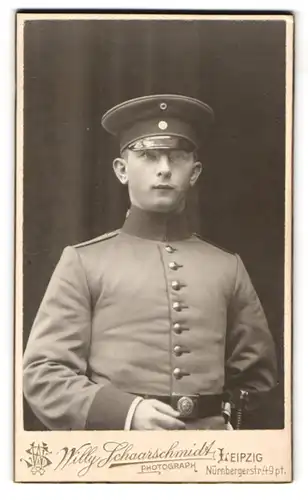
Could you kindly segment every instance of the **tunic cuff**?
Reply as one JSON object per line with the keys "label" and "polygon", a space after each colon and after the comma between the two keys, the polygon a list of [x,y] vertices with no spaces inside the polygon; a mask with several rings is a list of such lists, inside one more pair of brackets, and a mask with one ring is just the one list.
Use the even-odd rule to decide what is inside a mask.
{"label": "tunic cuff", "polygon": [[139,396],[135,398],[135,399],[132,403],[129,409],[126,419],[125,423],[124,430],[130,430],[133,418],[137,405],[144,399]]}
{"label": "tunic cuff", "polygon": [[125,425],[126,420],[129,409],[136,396],[132,394],[126,393],[116,388],[115,386],[108,384],[108,385],[101,387],[96,394],[89,410],[86,425],[86,430],[123,430]]}

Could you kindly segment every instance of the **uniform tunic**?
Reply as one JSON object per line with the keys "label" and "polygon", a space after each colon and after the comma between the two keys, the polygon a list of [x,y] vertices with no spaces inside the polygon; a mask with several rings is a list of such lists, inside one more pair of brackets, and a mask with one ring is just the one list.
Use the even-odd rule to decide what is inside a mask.
{"label": "uniform tunic", "polygon": [[[184,214],[169,216],[151,213],[133,207],[122,229],[77,246],[65,249],[51,279],[32,328],[24,358],[24,393],[35,414],[49,429],[123,429],[127,414],[136,394],[159,395],[203,395],[220,394],[226,390],[244,389],[254,394],[268,392],[276,384],[276,366],[274,345],[262,307],[245,268],[239,256],[220,249],[192,234]],[[222,416],[199,419],[190,424],[190,428],[223,428]]]}

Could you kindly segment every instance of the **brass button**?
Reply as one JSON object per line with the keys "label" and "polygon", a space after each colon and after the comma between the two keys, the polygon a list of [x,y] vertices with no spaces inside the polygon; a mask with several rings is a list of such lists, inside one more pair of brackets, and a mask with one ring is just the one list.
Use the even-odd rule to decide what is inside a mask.
{"label": "brass button", "polygon": [[177,345],[175,345],[173,349],[174,352],[176,356],[181,356],[181,355],[183,352],[181,346]]}
{"label": "brass button", "polygon": [[176,250],[171,246],[170,245],[166,245],[165,248],[166,251],[171,254],[172,253]]}
{"label": "brass button", "polygon": [[181,379],[183,375],[180,368],[176,368],[173,370],[173,374],[176,379]]}
{"label": "brass button", "polygon": [[173,302],[172,306],[175,311],[180,312],[182,311],[182,307],[180,303],[178,302]]}
{"label": "brass button", "polygon": [[175,280],[176,281],[172,281],[171,286],[173,290],[177,290],[177,291],[181,289],[181,285],[180,282]]}
{"label": "brass button", "polygon": [[173,261],[169,263],[169,268],[172,270],[176,270],[180,267],[182,267],[175,262]]}
{"label": "brass button", "polygon": [[181,334],[183,330],[180,324],[178,323],[174,323],[173,325],[173,329],[175,333],[180,334]]}

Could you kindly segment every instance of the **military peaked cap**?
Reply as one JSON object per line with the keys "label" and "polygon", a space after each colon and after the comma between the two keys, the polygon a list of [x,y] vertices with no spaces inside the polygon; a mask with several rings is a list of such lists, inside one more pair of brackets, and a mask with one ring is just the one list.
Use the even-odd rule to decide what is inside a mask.
{"label": "military peaked cap", "polygon": [[121,151],[128,147],[135,150],[150,149],[185,149],[194,150],[202,143],[209,125],[213,120],[214,113],[211,107],[198,99],[174,94],[162,94],[145,96],[129,100],[119,104],[106,112],[103,116],[101,122],[106,131],[118,137]]}

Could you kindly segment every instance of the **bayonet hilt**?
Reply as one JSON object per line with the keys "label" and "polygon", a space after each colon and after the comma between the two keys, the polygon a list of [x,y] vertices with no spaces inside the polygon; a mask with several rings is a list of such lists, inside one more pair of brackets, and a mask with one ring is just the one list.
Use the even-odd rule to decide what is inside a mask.
{"label": "bayonet hilt", "polygon": [[244,411],[248,397],[248,391],[242,390],[241,391],[240,389],[238,406],[236,408],[236,419],[235,428],[236,430],[240,430],[242,426],[243,411]]}

